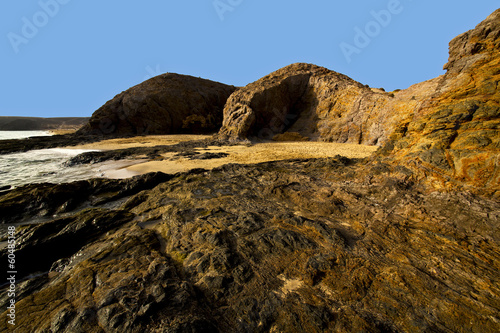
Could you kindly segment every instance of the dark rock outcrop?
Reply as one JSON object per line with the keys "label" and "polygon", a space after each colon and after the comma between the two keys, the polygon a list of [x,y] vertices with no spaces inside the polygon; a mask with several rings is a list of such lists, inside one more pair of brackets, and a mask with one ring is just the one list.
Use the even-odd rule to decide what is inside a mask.
{"label": "dark rock outcrop", "polygon": [[117,160],[129,158],[138,158],[141,156],[146,156],[151,159],[162,159],[161,154],[171,152],[177,152],[180,154],[192,155],[196,154],[194,148],[225,145],[225,142],[213,139],[205,139],[203,140],[184,141],[173,145],[168,145],[148,147],[137,147],[104,151],[91,151],[80,154],[72,158],[64,164],[67,166],[73,166],[77,165],[98,163],[111,160]]}
{"label": "dark rock outcrop", "polygon": [[206,133],[215,132],[220,128],[222,121],[222,111],[227,98],[237,88],[215,82],[189,76],[169,73],[157,76],[131,88],[117,95],[94,113],[88,123],[77,133],[87,135],[124,136],[185,133]]}
{"label": "dark rock outcrop", "polygon": [[92,179],[57,185],[51,184],[33,184],[20,187],[0,195],[0,223],[11,223],[21,220],[28,220],[34,217],[39,217],[52,218],[56,215],[60,215],[81,208],[92,206],[98,206],[119,200],[147,189],[150,189],[163,182],[173,177],[162,173],[151,173],[145,175],[133,177],[128,179],[119,180],[105,179]]}
{"label": "dark rock outcrop", "polygon": [[[19,254],[25,260],[44,252],[50,253],[36,268],[42,271],[52,270],[18,284],[17,329],[32,332],[54,331],[129,332],[155,331],[198,332],[386,332],[457,331],[498,332],[500,325],[498,319],[500,290],[499,269],[500,206],[498,202],[465,193],[437,193],[418,181],[409,168],[387,164],[339,158],[274,162],[248,166],[229,165],[210,171],[199,170],[177,175],[152,189],[137,193],[119,207],[90,209],[40,225],[26,227],[18,230]],[[0,295],[3,309],[7,299],[5,289]],[[1,321],[0,329],[6,329],[6,321]]]}
{"label": "dark rock outcrop", "polygon": [[92,142],[99,141],[103,137],[85,136],[70,134],[65,135],[43,136],[22,139],[0,140],[0,155],[21,152],[25,152],[30,150],[72,146]]}
{"label": "dark rock outcrop", "polygon": [[[18,265],[17,270],[17,276],[21,279],[38,272],[48,272],[57,260],[56,266],[60,266],[59,259],[63,258],[70,257],[77,252],[85,245],[95,240],[103,234],[125,223],[133,220],[134,215],[128,212],[122,211],[111,211],[97,208],[95,209],[88,209],[64,218],[57,219],[44,223],[36,224],[31,228],[18,235],[16,240],[19,245],[16,248],[16,258],[17,262],[30,262],[30,265]],[[7,262],[6,256],[1,255],[1,261]]]}

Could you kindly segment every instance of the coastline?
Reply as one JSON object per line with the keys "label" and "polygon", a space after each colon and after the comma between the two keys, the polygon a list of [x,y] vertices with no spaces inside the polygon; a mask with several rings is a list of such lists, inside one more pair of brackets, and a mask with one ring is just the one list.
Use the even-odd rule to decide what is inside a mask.
{"label": "coastline", "polygon": [[31,130],[13,131],[15,130],[9,131],[4,130],[0,131],[0,140],[7,140],[24,139],[34,137],[46,137],[54,135],[50,132],[52,131],[40,130]]}
{"label": "coastline", "polygon": [[162,135],[140,136],[136,136],[128,138],[121,138],[107,139],[95,142],[66,147],[69,149],[111,150],[142,147],[151,147],[165,145],[173,145],[182,142],[207,139],[213,137],[209,135],[197,135],[186,134],[182,135]]}
{"label": "coastline", "polygon": [[[379,147],[373,146],[343,143],[317,142],[307,141],[309,142],[271,142],[255,143],[251,145],[244,144],[221,146],[211,146],[196,148],[185,156],[178,152],[166,152],[155,158],[147,158],[143,156],[118,162],[107,162],[109,167],[117,163],[115,168],[108,168],[105,177],[122,178],[145,174],[150,172],[177,173],[199,168],[210,170],[229,163],[248,164],[254,164],[282,160],[336,157],[334,156],[340,155],[349,158],[365,158],[373,154]],[[212,136],[200,135],[161,135],[157,136],[141,136],[126,138],[103,140],[98,142],[69,147],[67,149],[97,150],[101,151],[171,145],[189,141],[208,139]]]}
{"label": "coastline", "polygon": [[[199,77],[172,73],[161,74],[118,94],[94,112],[86,124],[74,134],[0,141],[0,260],[5,263],[0,284],[0,305],[3,309],[0,331],[45,332],[318,332],[500,332],[500,131],[500,58],[500,8],[478,26],[450,41],[445,75],[399,90],[374,89],[337,72],[312,64],[294,63],[239,88]],[[12,128],[40,123],[25,119],[11,121]],[[217,133],[212,136],[163,134],[172,132]]]}

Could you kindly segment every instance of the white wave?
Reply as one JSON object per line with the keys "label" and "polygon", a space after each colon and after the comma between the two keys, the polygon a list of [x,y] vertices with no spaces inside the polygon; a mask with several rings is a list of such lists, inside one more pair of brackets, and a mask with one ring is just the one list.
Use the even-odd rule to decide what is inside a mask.
{"label": "white wave", "polygon": [[101,174],[96,165],[85,165],[73,167],[65,167],[64,163],[76,155],[94,150],[55,148],[52,149],[33,150],[26,152],[0,155],[0,187],[8,185],[15,187],[33,183],[44,183],[42,182],[57,183],[68,182],[96,177]]}
{"label": "white wave", "polygon": [[19,139],[32,137],[37,136],[49,136],[53,135],[50,132],[46,131],[0,131],[0,140]]}
{"label": "white wave", "polygon": [[46,151],[50,151],[55,153],[59,153],[65,155],[71,156],[75,156],[83,153],[90,152],[97,152],[102,150],[90,149],[82,149],[62,148],[52,148],[50,149],[46,149]]}

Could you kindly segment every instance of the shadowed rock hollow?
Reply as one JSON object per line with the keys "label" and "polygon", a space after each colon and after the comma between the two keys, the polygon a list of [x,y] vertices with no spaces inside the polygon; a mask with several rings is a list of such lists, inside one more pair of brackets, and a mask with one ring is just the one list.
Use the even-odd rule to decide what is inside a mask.
{"label": "shadowed rock hollow", "polygon": [[388,141],[390,135],[402,118],[414,112],[426,97],[428,90],[436,86],[436,81],[429,81],[413,86],[404,92],[394,93],[387,93],[380,89],[372,89],[357,82],[342,74],[311,64],[297,63],[283,68],[234,92],[230,97],[224,108],[224,122],[218,136],[225,139],[238,139],[251,138],[270,139],[281,133],[298,133],[302,136],[314,140],[375,145],[380,145]]}
{"label": "shadowed rock hollow", "polygon": [[81,129],[78,134],[87,135],[130,136],[135,135],[189,133],[208,133],[217,131],[220,127],[222,122],[222,110],[228,97],[236,88],[232,86],[190,76],[168,73],[150,79],[119,94],[96,111],[92,116],[88,124]]}

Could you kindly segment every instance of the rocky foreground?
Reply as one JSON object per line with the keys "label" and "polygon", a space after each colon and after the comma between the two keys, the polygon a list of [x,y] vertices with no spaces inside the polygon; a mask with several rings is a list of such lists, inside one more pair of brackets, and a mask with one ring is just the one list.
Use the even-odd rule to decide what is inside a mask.
{"label": "rocky foreground", "polygon": [[[96,112],[88,125],[75,135],[0,142],[0,153],[73,144],[109,136],[140,134],[145,128],[157,131],[199,130],[222,126],[214,139],[168,146],[135,148],[79,155],[68,164],[97,163],[107,160],[145,156],[159,160],[166,151],[190,155],[194,148],[259,139],[332,141],[378,145],[381,149],[367,159],[329,158],[287,160],[248,165],[230,164],[210,170],[198,169],[176,174],[152,173],[123,180],[95,179],[67,184],[34,184],[0,193],[0,223],[16,226],[16,331],[21,332],[500,332],[500,129],[500,56],[500,9],[475,28],[451,41],[446,75],[394,93],[370,88],[330,70],[309,64],[292,64],[240,89],[204,80],[169,74],[152,79],[119,95]],[[6,284],[0,289],[1,331],[14,328],[6,321],[11,298]],[[177,97],[182,86],[199,106],[200,118]],[[1,262],[6,263],[9,251],[0,251]],[[163,116],[158,121],[151,117],[150,109]]]}
{"label": "rocky foreground", "polygon": [[[415,175],[406,167],[340,158],[286,161],[247,166],[232,164],[211,171],[197,170],[177,175],[151,174],[124,181],[98,180],[55,186],[29,186],[0,197],[2,207],[10,206],[1,214],[14,219],[57,214],[60,218],[18,230],[17,260],[22,278],[38,273],[18,285],[17,326],[19,332],[344,332],[497,332],[500,328],[500,260],[499,241],[500,202],[464,193],[445,193],[433,191],[415,181]],[[7,299],[5,290],[0,301],[5,310]]]}

